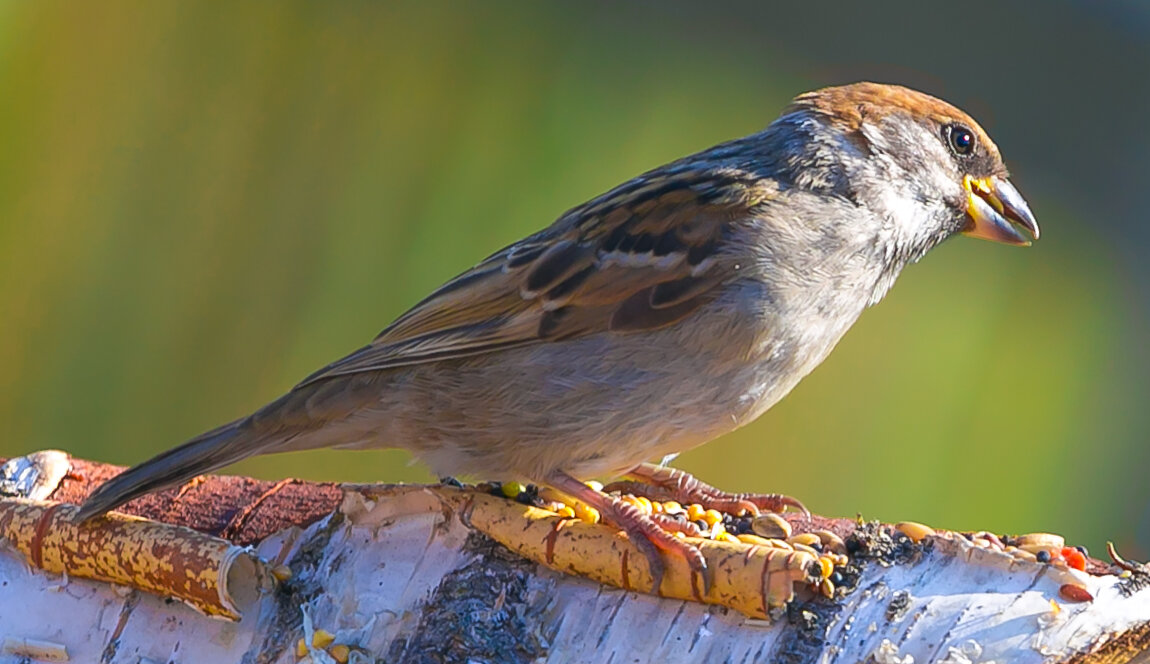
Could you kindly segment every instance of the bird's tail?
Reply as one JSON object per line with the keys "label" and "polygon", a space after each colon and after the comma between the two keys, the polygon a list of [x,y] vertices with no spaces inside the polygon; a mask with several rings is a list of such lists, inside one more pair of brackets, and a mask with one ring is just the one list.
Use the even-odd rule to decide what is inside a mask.
{"label": "bird's tail", "polygon": [[220,468],[263,451],[262,441],[244,429],[245,417],[203,434],[179,446],[158,455],[123,472],[100,486],[85,500],[76,517],[79,522],[91,519],[146,493],[183,482],[197,476]]}

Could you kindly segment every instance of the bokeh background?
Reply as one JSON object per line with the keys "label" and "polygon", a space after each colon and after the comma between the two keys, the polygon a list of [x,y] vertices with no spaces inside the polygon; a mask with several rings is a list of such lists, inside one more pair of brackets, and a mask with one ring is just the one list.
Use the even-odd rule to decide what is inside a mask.
{"label": "bokeh background", "polygon": [[[1026,251],[965,239],[951,241],[906,273],[886,301],[867,313],[824,365],[755,425],[680,457],[677,464],[729,489],[788,492],[823,514],[920,521],[948,528],[1060,532],[1096,551],[1110,538],[1130,557],[1150,555],[1150,355],[1147,351],[1150,225],[1144,212],[1150,156],[1150,13],[1141,2],[1003,2],[984,12],[951,3],[853,2],[812,7],[807,3],[582,2],[578,3],[72,2],[0,2],[0,456],[51,448],[127,465],[265,403],[319,366],[359,346],[428,291],[492,251],[552,221],[560,212],[652,166],[766,125],[794,93],[862,78],[903,83],[946,97],[978,117],[997,140],[1043,227],[1042,241]],[[231,470],[259,476],[361,481],[431,479],[401,451],[300,453],[250,460]]]}

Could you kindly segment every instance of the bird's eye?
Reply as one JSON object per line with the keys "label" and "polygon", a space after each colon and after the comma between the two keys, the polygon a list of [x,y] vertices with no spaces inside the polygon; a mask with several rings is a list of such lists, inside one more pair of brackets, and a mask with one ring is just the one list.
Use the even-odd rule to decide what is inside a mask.
{"label": "bird's eye", "polygon": [[975,143],[975,138],[973,132],[968,128],[959,124],[947,126],[947,136],[950,147],[955,154],[962,156],[968,155],[973,151]]}

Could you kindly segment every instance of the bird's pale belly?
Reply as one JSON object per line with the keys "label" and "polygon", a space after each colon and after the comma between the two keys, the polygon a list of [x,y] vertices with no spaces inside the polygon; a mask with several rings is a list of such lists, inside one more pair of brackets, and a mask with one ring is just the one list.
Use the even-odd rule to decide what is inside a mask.
{"label": "bird's pale belly", "polygon": [[764,348],[754,362],[741,357],[725,366],[703,361],[699,354],[710,352],[707,346],[684,349],[682,344],[656,343],[637,351],[631,346],[625,352],[607,336],[576,341],[586,347],[576,351],[583,361],[575,365],[555,355],[565,343],[507,351],[502,363],[434,365],[409,373],[405,379],[438,385],[440,389],[407,389],[403,386],[385,397],[370,420],[390,423],[361,446],[394,446],[407,448],[438,474],[496,479],[529,479],[543,477],[557,469],[578,477],[614,476],[644,461],[693,448],[748,423],[784,396],[799,379],[794,377],[795,356],[782,347]]}

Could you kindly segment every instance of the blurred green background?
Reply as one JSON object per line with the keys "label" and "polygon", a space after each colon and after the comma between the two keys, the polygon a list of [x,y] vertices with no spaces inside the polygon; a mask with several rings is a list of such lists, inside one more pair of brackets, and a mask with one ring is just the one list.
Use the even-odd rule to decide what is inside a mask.
{"label": "blurred green background", "polygon": [[[781,404],[747,429],[681,456],[677,465],[729,489],[790,492],[819,513],[924,522],[948,528],[1060,532],[1098,552],[1107,538],[1132,557],[1150,555],[1148,295],[1150,230],[1143,211],[1150,144],[1144,118],[1150,103],[1150,16],[1140,3],[1007,2],[986,13],[943,3],[846,3],[813,9],[764,3],[114,2],[0,2],[0,456],[52,447],[108,462],[131,464],[263,404],[321,365],[357,347],[432,288],[503,245],[547,224],[562,211],[650,167],[766,125],[794,93],[862,78],[905,83],[945,97],[976,115],[994,136],[1043,226],[1043,240],[1026,251],[965,239],[949,242],[907,273],[884,303],[867,313],[830,359]],[[429,480],[401,451],[307,453],[258,458],[229,472],[333,480]]]}

